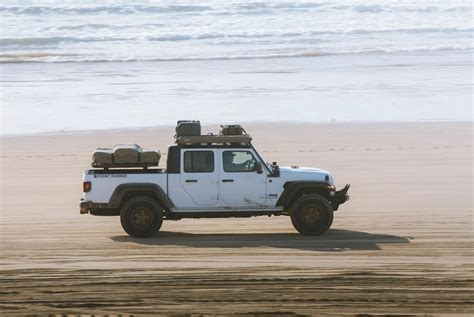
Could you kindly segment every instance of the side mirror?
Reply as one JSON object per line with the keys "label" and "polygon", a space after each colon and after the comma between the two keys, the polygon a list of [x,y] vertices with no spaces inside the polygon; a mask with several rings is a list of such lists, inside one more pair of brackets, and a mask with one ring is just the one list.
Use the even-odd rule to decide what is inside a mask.
{"label": "side mirror", "polygon": [[254,171],[255,171],[259,174],[263,173],[262,172],[262,163],[260,162],[256,162],[254,166]]}

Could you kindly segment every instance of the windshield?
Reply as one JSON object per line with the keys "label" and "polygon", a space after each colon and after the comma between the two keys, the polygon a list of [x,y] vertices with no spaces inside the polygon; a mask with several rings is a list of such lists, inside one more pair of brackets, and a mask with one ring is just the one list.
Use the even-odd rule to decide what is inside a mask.
{"label": "windshield", "polygon": [[274,168],[273,167],[270,163],[265,161],[260,154],[255,148],[252,144],[251,146],[254,151],[254,152],[260,160],[265,166],[270,173],[272,173],[274,172]]}

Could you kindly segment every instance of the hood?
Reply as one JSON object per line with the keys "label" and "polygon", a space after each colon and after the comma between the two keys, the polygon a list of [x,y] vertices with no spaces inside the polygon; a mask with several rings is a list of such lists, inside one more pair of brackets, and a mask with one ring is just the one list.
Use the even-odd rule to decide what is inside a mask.
{"label": "hood", "polygon": [[288,181],[306,180],[319,181],[326,181],[326,176],[328,176],[331,184],[333,183],[333,179],[330,172],[322,169],[309,167],[300,167],[292,166],[294,167],[281,166],[280,169],[280,177]]}

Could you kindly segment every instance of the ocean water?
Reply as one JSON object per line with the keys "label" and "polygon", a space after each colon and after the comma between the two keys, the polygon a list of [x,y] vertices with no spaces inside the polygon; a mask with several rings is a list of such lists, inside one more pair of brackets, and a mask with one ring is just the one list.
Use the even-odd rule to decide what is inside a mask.
{"label": "ocean water", "polygon": [[0,4],[1,30],[0,47],[2,52],[0,61],[126,61],[218,59],[290,56],[315,56],[329,54],[344,54],[386,52],[408,52],[424,50],[472,49],[473,14],[472,1],[418,0],[403,1],[397,0],[358,0],[282,1],[93,1],[48,0],[42,1],[22,0],[3,0]]}
{"label": "ocean water", "polygon": [[0,4],[0,45],[2,134],[149,126],[169,124],[180,118],[197,118],[210,123],[236,121],[301,121],[472,120],[473,8],[471,1],[394,1],[390,0],[348,1],[138,1],[2,0]]}

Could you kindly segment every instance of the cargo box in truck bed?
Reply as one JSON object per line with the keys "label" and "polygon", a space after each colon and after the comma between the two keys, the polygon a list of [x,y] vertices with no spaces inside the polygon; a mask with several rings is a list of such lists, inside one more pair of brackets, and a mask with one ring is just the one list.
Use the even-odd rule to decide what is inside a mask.
{"label": "cargo box in truck bed", "polygon": [[146,168],[159,165],[159,161],[161,157],[160,151],[148,149],[144,149],[135,144],[120,144],[113,147],[113,149],[109,148],[97,148],[92,155],[92,167],[101,168],[117,168],[140,167]]}

